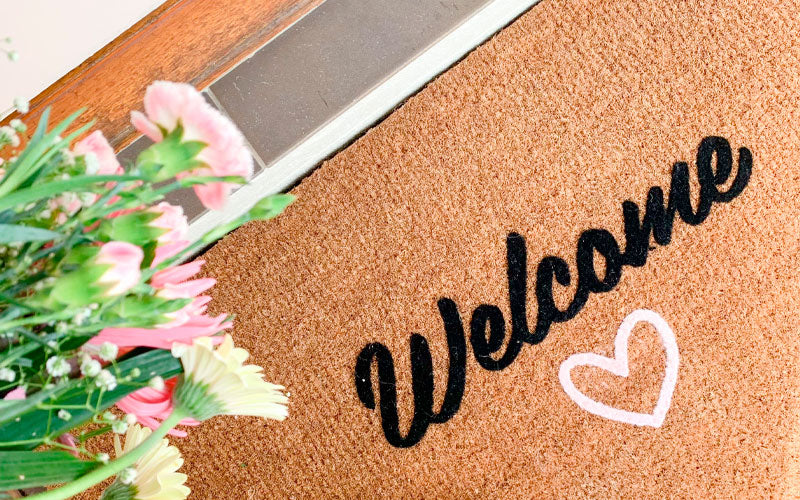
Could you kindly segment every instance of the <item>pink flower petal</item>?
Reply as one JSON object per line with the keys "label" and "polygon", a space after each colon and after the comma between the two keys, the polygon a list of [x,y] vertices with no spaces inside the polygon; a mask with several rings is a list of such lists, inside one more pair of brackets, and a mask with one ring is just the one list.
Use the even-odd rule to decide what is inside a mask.
{"label": "pink flower petal", "polygon": [[213,318],[205,315],[191,318],[188,322],[176,327],[151,329],[143,328],[105,328],[96,336],[88,341],[92,344],[101,344],[105,342],[110,342],[120,347],[150,347],[164,349],[170,349],[175,341],[190,344],[194,338],[214,335],[224,330],[232,327],[232,323],[224,320],[227,316],[223,314]]}
{"label": "pink flower petal", "polygon": [[98,279],[97,283],[109,287],[105,292],[107,296],[121,295],[135,286],[141,278],[141,272],[140,268],[144,255],[141,248],[130,243],[117,241],[113,241],[103,244],[94,260],[98,264],[112,266]]}
{"label": "pink flower petal", "polygon": [[160,297],[170,299],[192,298],[211,288],[216,284],[216,280],[212,278],[205,278],[201,279],[191,280],[178,284],[166,284],[156,293]]}
{"label": "pink flower petal", "polygon": [[185,240],[188,230],[188,222],[183,212],[183,208],[166,202],[162,202],[149,210],[161,214],[158,218],[149,223],[150,226],[166,230],[166,232],[158,237],[158,243],[162,245]]}
{"label": "pink flower petal", "polygon": [[112,148],[104,136],[102,132],[98,130],[89,135],[77,143],[74,148],[74,152],[78,155],[94,154],[99,163],[99,169],[95,175],[111,175],[123,173],[123,170]]}
{"label": "pink flower petal", "polygon": [[221,182],[209,183],[211,184],[192,186],[195,192],[201,202],[206,208],[214,210],[222,210],[226,204],[227,198],[232,188],[232,184]]}
{"label": "pink flower petal", "polygon": [[24,388],[18,387],[9,392],[5,395],[4,400],[20,400],[26,398],[26,392]]}
{"label": "pink flower petal", "polygon": [[[117,407],[124,412],[135,415],[139,423],[153,429],[157,428],[163,420],[167,418],[173,411],[172,394],[178,378],[173,378],[166,381],[164,389],[159,390],[148,387],[137,390],[116,403]],[[179,425],[197,426],[200,422],[193,419],[184,419],[179,422]],[[186,433],[182,430],[174,429],[169,434],[180,437],[185,437]]]}
{"label": "pink flower petal", "polygon": [[131,111],[131,123],[137,130],[155,142],[159,142],[163,140],[163,136],[157,125],[150,121],[145,115],[138,111]]}
{"label": "pink flower petal", "polygon": [[[182,172],[180,176],[240,176],[248,180],[253,175],[253,159],[247,147],[244,137],[235,125],[228,118],[208,104],[199,92],[190,85],[163,81],[158,81],[150,85],[145,93],[144,104],[146,116],[134,111],[132,121],[138,129],[157,141],[163,140],[158,127],[171,132],[180,123],[183,128],[182,140],[202,142],[206,146],[198,153],[197,158],[204,165],[189,172]],[[208,208],[218,210],[224,206],[226,199],[232,188],[229,183],[215,183],[205,186],[194,186],[195,191],[202,204]]]}
{"label": "pink flower petal", "polygon": [[182,240],[158,246],[155,251],[155,255],[151,266],[155,266],[176,255],[185,249],[190,243],[188,240]]}
{"label": "pink flower petal", "polygon": [[157,272],[152,276],[150,283],[154,288],[161,288],[168,284],[176,284],[186,280],[199,272],[205,262],[204,260],[196,260],[189,263],[171,267]]}

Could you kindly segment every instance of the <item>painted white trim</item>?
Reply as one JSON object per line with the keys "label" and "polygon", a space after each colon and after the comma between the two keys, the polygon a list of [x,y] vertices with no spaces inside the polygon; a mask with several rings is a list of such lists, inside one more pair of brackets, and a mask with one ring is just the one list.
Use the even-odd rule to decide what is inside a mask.
{"label": "painted white trim", "polygon": [[259,200],[265,196],[285,190],[326,158],[375,122],[450,66],[538,2],[540,0],[494,0],[478,11],[398,71],[270,165],[246,185],[238,189],[232,196],[225,211],[207,211],[192,222],[189,229],[189,237],[193,242],[208,231],[245,213]]}

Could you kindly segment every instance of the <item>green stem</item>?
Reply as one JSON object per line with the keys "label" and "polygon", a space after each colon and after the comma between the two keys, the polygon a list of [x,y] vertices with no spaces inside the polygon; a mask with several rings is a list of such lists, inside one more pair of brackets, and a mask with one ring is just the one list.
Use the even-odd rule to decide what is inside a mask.
{"label": "green stem", "polygon": [[78,437],[78,442],[82,443],[95,436],[103,434],[112,430],[111,426],[106,425],[100,428],[80,434]]}
{"label": "green stem", "polygon": [[140,444],[134,449],[111,462],[102,466],[59,488],[31,496],[30,500],[63,500],[75,495],[99,483],[107,478],[120,472],[124,469],[131,466],[164,438],[171,429],[177,425],[184,415],[176,409],[167,419]]}

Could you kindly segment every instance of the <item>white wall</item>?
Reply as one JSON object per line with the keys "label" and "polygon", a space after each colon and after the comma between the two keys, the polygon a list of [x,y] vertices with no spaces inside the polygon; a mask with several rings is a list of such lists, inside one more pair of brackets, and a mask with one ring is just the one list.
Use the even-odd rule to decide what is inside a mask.
{"label": "white wall", "polygon": [[8,36],[12,38],[12,46],[20,55],[19,61],[11,63],[4,54],[0,54],[0,114],[11,105],[13,98],[18,96],[31,99],[114,39],[165,1],[163,0],[20,0],[16,1],[0,0],[0,5],[5,4],[0,10],[0,40]]}

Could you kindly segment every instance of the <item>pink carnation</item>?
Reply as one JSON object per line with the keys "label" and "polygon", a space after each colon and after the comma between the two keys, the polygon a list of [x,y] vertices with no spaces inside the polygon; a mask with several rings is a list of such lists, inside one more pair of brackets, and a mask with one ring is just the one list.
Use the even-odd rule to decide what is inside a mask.
{"label": "pink carnation", "polygon": [[98,175],[110,175],[121,174],[123,170],[112,148],[104,136],[102,132],[98,130],[92,133],[77,143],[74,148],[74,153],[83,156],[91,154],[98,160],[99,167],[97,171],[92,173]]}
{"label": "pink carnation", "polygon": [[[253,168],[252,158],[245,145],[245,140],[241,133],[231,121],[208,104],[199,92],[192,85],[163,81],[156,81],[147,88],[144,100],[145,114],[134,110],[131,116],[132,124],[141,132],[157,143],[164,139],[164,134],[173,131],[179,124],[183,126],[183,141],[197,141],[207,144],[196,157],[204,166],[182,173],[178,177],[193,176],[240,176],[248,179],[252,176]],[[219,210],[224,206],[227,197],[234,185],[229,183],[219,182],[206,185],[197,185],[193,187],[201,202],[208,208]]]}
{"label": "pink carnation", "polygon": [[95,258],[95,264],[111,266],[97,281],[97,284],[108,286],[105,292],[106,296],[122,295],[139,283],[141,276],[140,266],[144,256],[141,248],[130,243],[117,241],[113,241],[103,244]]}
{"label": "pink carnation", "polygon": [[[138,390],[128,395],[117,403],[117,407],[124,412],[135,415],[139,423],[152,429],[159,427],[160,423],[170,415],[173,409],[172,400],[172,394],[177,378],[173,378],[166,381],[163,389],[158,389],[147,387]],[[183,419],[178,424],[196,426],[200,423],[193,419]],[[179,437],[186,437],[186,432],[173,428],[169,434]]]}
{"label": "pink carnation", "polygon": [[[150,226],[166,230],[166,232],[157,238],[157,245],[154,258],[151,264],[153,268],[165,260],[175,255],[187,247],[190,243],[187,238],[188,232],[188,222],[183,212],[183,208],[166,202],[162,202],[146,210],[148,210],[162,215],[150,222]],[[113,211],[106,218],[111,219],[144,210],[144,206]]]}

